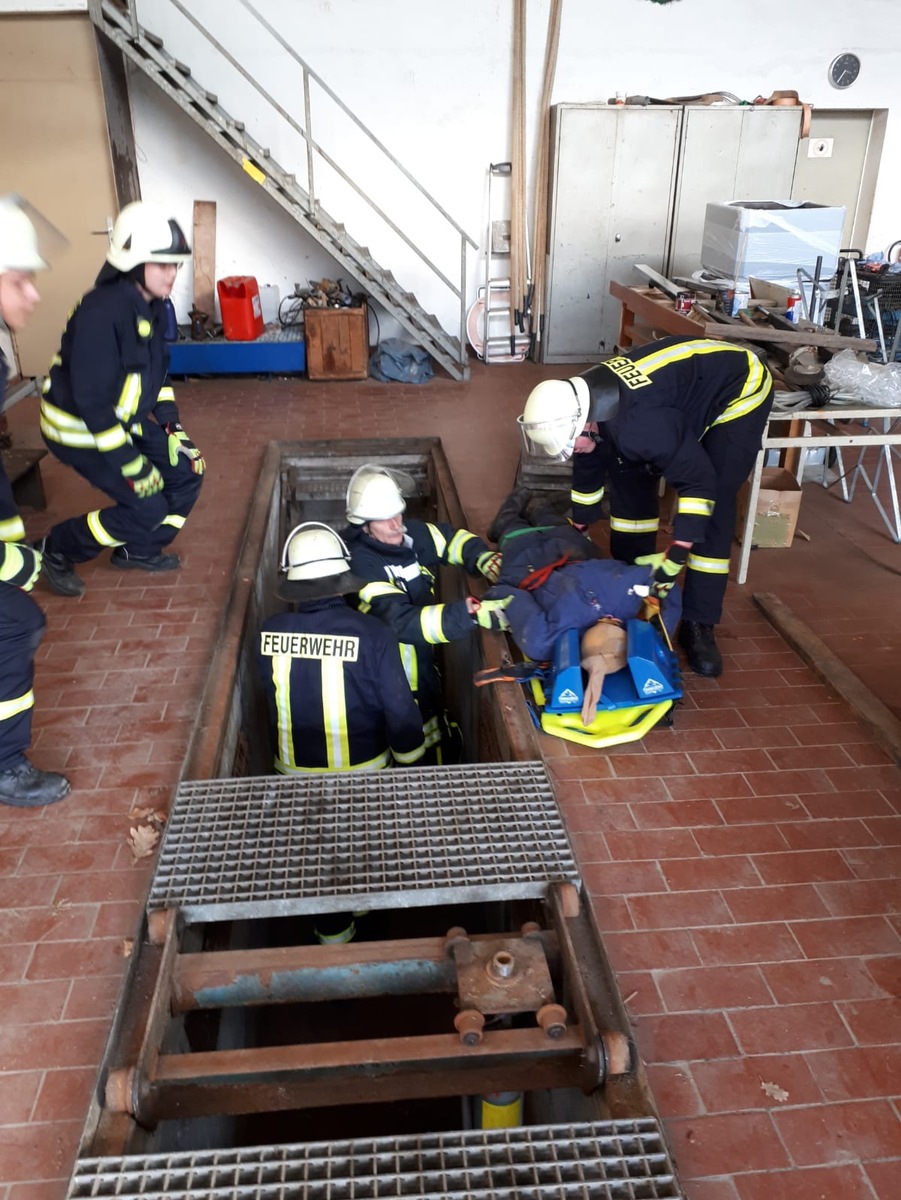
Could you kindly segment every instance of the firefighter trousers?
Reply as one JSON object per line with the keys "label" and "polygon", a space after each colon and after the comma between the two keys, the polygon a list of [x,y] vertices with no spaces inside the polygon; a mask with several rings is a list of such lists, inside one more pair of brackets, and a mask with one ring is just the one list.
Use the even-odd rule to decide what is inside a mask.
{"label": "firefighter trousers", "polygon": [[[714,511],[708,523],[703,542],[693,544],[688,560],[683,593],[683,620],[715,625],[721,618],[735,528],[737,493],[749,476],[759,451],[770,407],[768,399],[745,416],[711,427],[700,441],[716,472],[717,486]],[[611,523],[610,548],[612,557],[628,562],[657,551],[657,525],[659,510],[659,473],[648,465],[628,462],[618,457],[611,446],[606,465],[609,484]],[[619,522],[627,529],[616,529]],[[636,531],[635,524],[645,527]]]}
{"label": "firefighter trousers", "polygon": [[0,771],[6,771],[21,764],[30,745],[33,705],[34,658],[45,629],[44,614],[36,602],[20,588],[0,582]]}
{"label": "firefighter trousers", "polygon": [[48,537],[47,546],[74,564],[95,558],[104,548],[122,546],[133,557],[153,557],[175,538],[198,498],[202,477],[193,473],[188,458],[179,455],[176,467],[170,466],[167,435],[161,427],[150,421],[144,421],[142,436],[133,435],[135,451],[142,454],[156,466],[163,478],[165,488],[153,496],[138,498],[118,469],[98,450],[67,447],[48,440],[47,445],[55,456],[74,469],[114,502],[113,506],[74,517],[53,526]]}

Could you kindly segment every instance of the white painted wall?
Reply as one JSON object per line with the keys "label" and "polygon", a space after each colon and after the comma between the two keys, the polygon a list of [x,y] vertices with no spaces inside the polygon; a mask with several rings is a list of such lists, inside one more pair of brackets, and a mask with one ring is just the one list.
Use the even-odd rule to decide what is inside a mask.
{"label": "white painted wall", "polygon": [[[867,250],[882,249],[901,235],[901,0],[678,0],[665,6],[647,0],[565,0],[553,101],[601,101],[620,91],[664,97],[724,89],[747,99],[789,87],[817,107],[889,108],[889,119]],[[512,3],[503,0],[255,0],[259,11],[477,242],[484,239],[487,164],[509,157]],[[144,196],[162,200],[189,228],[193,198],[218,202],[217,275],[250,274],[289,293],[295,282],[338,273],[338,267],[273,203],[170,102],[140,76],[133,83],[134,121]],[[262,103],[246,83],[224,75],[209,49],[165,0],[141,0],[141,17],[220,99],[300,179],[307,177],[301,140],[280,130],[262,114]],[[189,0],[189,8],[302,121],[302,94],[299,70],[235,0]],[[430,287],[416,260],[372,224],[365,208],[342,197],[324,173],[316,182],[329,210],[451,329],[456,329],[458,313],[446,290]],[[453,279],[458,275],[459,251],[452,239],[440,239],[419,208],[365,159],[361,178],[372,195],[401,198],[399,224],[426,248]],[[533,146],[550,0],[527,0],[529,147]],[[333,121],[317,101],[313,129],[337,157],[344,147],[356,162],[361,153],[350,130]],[[842,50],[854,50],[864,61],[859,81],[843,93],[827,84],[827,64]],[[180,277],[175,298],[181,318],[189,309],[193,283],[188,269]],[[477,253],[470,252],[467,300],[472,301],[483,271]],[[17,10],[39,7],[19,2]]]}

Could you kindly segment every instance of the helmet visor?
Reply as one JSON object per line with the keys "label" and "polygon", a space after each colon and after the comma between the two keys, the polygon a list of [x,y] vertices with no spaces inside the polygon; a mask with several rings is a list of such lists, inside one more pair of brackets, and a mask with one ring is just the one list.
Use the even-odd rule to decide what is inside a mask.
{"label": "helmet visor", "polygon": [[576,439],[582,427],[581,415],[577,412],[541,422],[527,422],[522,415],[517,418],[522,440],[526,453],[535,457],[550,457],[555,461],[566,461],[572,456]]}

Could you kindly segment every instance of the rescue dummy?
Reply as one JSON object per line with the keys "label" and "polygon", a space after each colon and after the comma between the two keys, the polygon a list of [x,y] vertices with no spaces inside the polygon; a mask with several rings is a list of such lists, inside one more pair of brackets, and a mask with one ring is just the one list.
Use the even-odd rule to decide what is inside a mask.
{"label": "rescue dummy", "polygon": [[604,619],[584,632],[580,640],[580,666],[585,673],[583,705],[581,715],[583,725],[587,727],[594,721],[606,676],[624,668],[627,663],[627,639],[625,630],[620,624]]}
{"label": "rescue dummy", "polygon": [[[610,489],[610,550],[614,559],[651,565],[655,595],[664,597],[685,569],[684,614],[678,637],[693,672],[714,678],[722,673],[722,658],[713,633],[721,617],[734,532],[736,495],[753,467],[772,404],[772,376],[753,350],[721,341],[670,337],[629,350],[568,380],[545,380],[532,391],[518,420],[527,452],[563,460],[573,457],[572,520],[583,529],[599,518],[606,481]],[[659,486],[663,476],[679,495],[671,542],[666,550],[657,551]]]}
{"label": "rescue dummy", "polygon": [[41,431],[50,451],[112,500],[112,505],[55,524],[40,544],[46,581],[56,593],[76,598],[86,586],[73,567],[111,549],[111,566],[157,573],[179,569],[179,556],[162,552],[181,530],[199,495],[205,463],[201,453],[182,428],[172,386],[168,380],[169,348],[164,338],[166,306],[180,265],[190,258],[191,250],[178,223],[150,204],[138,201],[125,207],[116,220],[107,257],[93,289],[85,295],[69,317],[59,351],[51,363],[41,405]]}
{"label": "rescue dummy", "polygon": [[346,513],[349,526],[343,533],[350,552],[353,571],[364,580],[359,595],[359,610],[377,617],[391,629],[399,641],[408,679],[420,708],[429,760],[440,764],[459,760],[462,748],[459,728],[445,711],[442,684],[436,657],[436,646],[473,636],[478,629],[504,629],[503,611],[507,602],[497,598],[483,602],[472,596],[442,604],[437,598],[437,576],[441,565],[463,568],[469,575],[493,582],[499,578],[502,557],[472,532],[444,523],[405,518],[404,489],[410,494],[415,486],[413,479],[375,464],[364,464],[351,476],[346,495]]}
{"label": "rescue dummy", "polygon": [[[37,769],[25,755],[30,745],[34,695],[33,690],[35,653],[46,629],[43,612],[29,594],[41,570],[41,553],[25,544],[25,529],[10,483],[0,461],[0,803],[16,807],[39,807],[61,800],[71,788],[63,775]],[[34,275],[47,267],[46,249],[39,245],[39,230],[46,226],[18,196],[0,196],[0,328],[15,333],[24,329],[39,298]],[[4,403],[8,370],[6,358],[0,348],[0,412]]]}

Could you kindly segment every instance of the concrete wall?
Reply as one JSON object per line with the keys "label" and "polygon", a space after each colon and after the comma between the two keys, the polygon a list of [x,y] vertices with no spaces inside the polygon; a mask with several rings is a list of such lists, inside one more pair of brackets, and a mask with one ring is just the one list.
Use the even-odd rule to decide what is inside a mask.
{"label": "concrete wall", "polygon": [[[663,6],[647,0],[565,0],[553,101],[602,101],[619,91],[663,97],[723,89],[745,99],[791,87],[816,107],[890,110],[867,250],[883,249],[901,235],[897,198],[901,189],[901,31],[899,0],[794,0],[679,0]],[[509,157],[512,3],[504,0],[322,0],[255,0],[260,12],[476,241],[484,241],[487,165]],[[144,196],[163,200],[189,227],[193,199],[216,199],[218,206],[217,276],[246,272],[289,293],[295,283],[341,273],[335,264],[177,109],[151,85],[136,76],[133,88],[134,121]],[[244,81],[224,75],[209,49],[165,0],[141,0],[142,21],[161,35],[172,50],[300,181],[306,178],[302,141],[264,114],[264,104]],[[302,90],[300,71],[236,0],[191,0],[190,9],[301,122]],[[400,223],[453,279],[458,275],[459,250],[454,239],[438,233],[419,204],[362,150],[355,132],[316,100],[313,130],[334,154],[362,164],[359,177],[378,200],[400,200]],[[453,330],[457,326],[457,307],[444,288],[431,286],[417,261],[323,170],[317,175],[317,191],[337,219]],[[527,92],[531,175],[549,0],[527,0]],[[856,51],[864,62],[859,79],[848,91],[837,91],[826,81],[829,62],[845,49]],[[190,307],[192,283],[188,269],[179,278],[175,298],[181,319]],[[483,271],[477,252],[470,252],[466,301],[472,301]]]}

